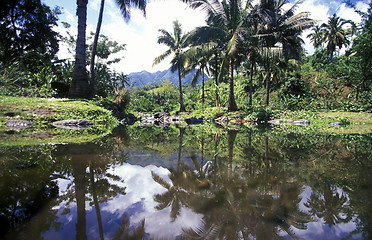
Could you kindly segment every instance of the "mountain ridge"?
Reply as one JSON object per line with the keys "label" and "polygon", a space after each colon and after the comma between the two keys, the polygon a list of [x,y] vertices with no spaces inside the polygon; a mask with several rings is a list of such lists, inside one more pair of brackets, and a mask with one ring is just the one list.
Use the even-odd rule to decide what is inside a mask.
{"label": "mountain ridge", "polygon": [[[166,80],[168,80],[174,85],[178,86],[178,71],[172,72],[170,68],[169,69],[162,71],[158,71],[153,73],[147,72],[149,71],[144,70],[140,72],[135,72],[128,74],[130,86],[135,87],[142,87],[148,85],[153,85],[160,84]],[[197,71],[198,70],[194,69],[187,74],[182,78],[182,84],[190,85],[192,81],[193,77]],[[202,80],[202,76],[199,76],[198,79],[197,84],[200,84]],[[206,79],[207,81],[208,77],[205,73],[205,81]]]}

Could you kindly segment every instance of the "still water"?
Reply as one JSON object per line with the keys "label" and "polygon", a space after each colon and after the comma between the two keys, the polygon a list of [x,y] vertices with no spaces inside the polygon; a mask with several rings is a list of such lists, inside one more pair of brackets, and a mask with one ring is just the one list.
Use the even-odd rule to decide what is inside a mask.
{"label": "still water", "polygon": [[5,147],[0,147],[0,239],[219,239],[372,239],[372,137],[367,135],[340,135],[280,133],[264,129],[238,129],[226,130],[206,126],[178,127],[174,126],[165,128],[147,127],[141,128],[137,127],[117,128],[112,135],[93,143]]}

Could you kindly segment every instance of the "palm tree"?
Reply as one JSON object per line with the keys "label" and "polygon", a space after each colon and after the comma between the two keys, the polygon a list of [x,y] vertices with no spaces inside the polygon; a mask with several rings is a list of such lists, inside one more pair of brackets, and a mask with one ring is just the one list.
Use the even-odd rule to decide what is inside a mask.
{"label": "palm tree", "polygon": [[183,34],[182,30],[181,25],[176,19],[173,23],[173,34],[163,29],[158,29],[161,34],[158,38],[158,43],[166,45],[169,49],[159,56],[154,59],[153,66],[163,61],[167,57],[173,53],[174,55],[171,61],[171,71],[173,72],[178,71],[179,86],[179,90],[180,100],[179,98],[180,106],[180,112],[184,112],[185,108],[183,98],[182,84],[181,80],[184,73],[184,56],[182,53],[184,49],[188,46],[188,34]]}
{"label": "palm tree", "polygon": [[194,59],[189,62],[196,64],[195,68],[198,64],[200,69],[200,64],[205,65],[206,70],[213,73],[215,82],[215,106],[220,108],[220,98],[218,86],[219,84],[219,72],[221,72],[220,66],[221,60],[221,56],[222,48],[225,36],[224,32],[221,29],[209,26],[201,26],[203,27],[198,27],[194,30],[190,32],[190,41],[192,45],[189,50],[185,54],[187,59]]}
{"label": "palm tree", "polygon": [[203,0],[183,0],[187,3],[194,9],[199,8],[203,10],[207,13],[207,23],[209,27],[219,29],[223,34],[222,40],[223,54],[223,63],[221,67],[228,65],[229,73],[229,88],[228,107],[228,111],[236,111],[238,108],[235,100],[234,91],[234,67],[239,63],[238,54],[238,49],[241,42],[241,37],[244,30],[245,17],[250,5],[250,1],[233,0],[227,1]]}
{"label": "palm tree", "polygon": [[86,68],[86,30],[87,10],[87,6],[88,0],[77,0],[78,30],[76,45],[75,58],[75,63],[72,80],[68,94],[70,98],[86,98],[90,97],[91,93],[90,92],[90,88],[88,80],[88,76]]}
{"label": "palm tree", "polygon": [[[331,61],[337,48],[341,49],[344,46],[348,46],[350,43],[348,37],[352,35],[353,33],[354,28],[355,24],[351,21],[350,20],[346,20],[336,16],[336,14],[332,14],[334,15],[330,17],[329,16],[328,23],[324,23],[321,25],[322,41],[322,42],[327,43],[327,53],[328,53]],[[342,27],[346,24],[350,24],[351,26],[351,30],[350,28],[346,29]]]}
{"label": "palm tree", "polygon": [[95,59],[97,52],[97,48],[99,35],[103,19],[103,15],[105,0],[101,0],[100,10],[99,12],[99,16],[96,28],[96,32],[95,32],[93,44],[92,49],[92,53],[90,61],[90,79],[91,95],[94,96],[95,78]]}
{"label": "palm tree", "polygon": [[309,13],[303,12],[295,14],[295,11],[302,1],[298,1],[287,10],[284,9],[284,5],[288,2],[285,0],[260,0],[259,4],[257,4],[252,12],[252,16],[257,26],[259,33],[257,36],[260,41],[260,45],[262,49],[261,59],[263,60],[263,65],[266,74],[265,81],[266,94],[265,101],[265,105],[269,104],[270,83],[274,77],[273,68],[281,61],[286,61],[289,59],[299,59],[303,50],[302,47],[303,41],[300,37],[300,34],[305,30],[313,26],[317,22],[309,18],[308,19]]}
{"label": "palm tree", "polygon": [[244,65],[245,69],[249,67],[246,72],[246,76],[250,75],[249,84],[249,100],[248,104],[251,108],[252,107],[253,97],[253,78],[256,68],[256,66],[259,60],[259,51],[257,38],[255,37],[258,33],[254,22],[251,24],[249,24],[251,27],[247,29],[247,30],[244,37],[244,41],[243,45],[244,45],[246,50],[244,51],[243,52],[247,61],[249,62],[249,64],[245,63]]}
{"label": "palm tree", "polygon": [[196,68],[197,70],[192,80],[192,84],[195,85],[200,76],[202,76],[202,103],[206,102],[205,101],[205,72],[208,72],[208,65],[210,61],[213,56],[214,50],[214,45],[216,44],[210,43],[211,44],[206,43],[208,44],[203,44],[190,47],[190,49],[185,52],[186,60],[185,64],[186,69],[190,70]]}
{"label": "palm tree", "polygon": [[122,220],[117,230],[115,231],[117,231],[112,239],[115,240],[120,240],[124,239],[131,240],[141,239],[145,239],[145,233],[146,235],[145,228],[145,219],[142,220],[139,225],[133,228],[131,225],[130,219],[125,213],[122,218]]}
{"label": "palm tree", "polygon": [[[92,89],[94,84],[94,74],[93,76],[93,80],[89,85],[89,78],[86,67],[86,32],[87,10],[87,6],[88,0],[77,0],[78,29],[77,41],[76,42],[75,60],[75,64],[73,72],[73,76],[69,91],[69,98],[87,98],[91,97],[92,93]],[[146,4],[146,0],[133,0],[129,1],[125,0],[115,0],[120,9],[124,19],[129,20],[130,18],[130,6],[135,6],[141,9],[145,13]],[[102,22],[103,13],[104,5],[104,0],[101,0],[101,5],[99,17],[97,25],[96,35],[94,40],[97,47],[98,38],[100,29]],[[96,47],[93,46],[91,69],[94,64],[95,51]],[[94,66],[93,71],[94,73]]]}
{"label": "palm tree", "polygon": [[[100,10],[93,44],[92,49],[92,54],[90,62],[90,80],[91,94],[94,95],[95,77],[95,59],[97,51],[98,40],[102,23],[103,19],[103,16],[105,0],[101,0]],[[126,22],[130,19],[130,8],[132,7],[136,7],[143,11],[144,16],[146,13],[145,8],[146,10],[146,0],[132,0],[128,1],[124,0],[116,0],[116,4],[120,9],[123,17]]]}
{"label": "palm tree", "polygon": [[318,25],[312,28],[312,30],[313,32],[308,35],[307,38],[310,38],[310,40],[313,44],[314,48],[320,48],[318,47],[322,46],[322,33],[321,29],[323,29]]}

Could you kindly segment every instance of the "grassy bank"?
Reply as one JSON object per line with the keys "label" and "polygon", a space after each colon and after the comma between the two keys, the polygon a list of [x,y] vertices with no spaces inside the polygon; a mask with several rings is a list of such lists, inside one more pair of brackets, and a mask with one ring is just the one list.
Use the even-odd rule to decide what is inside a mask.
{"label": "grassy bank", "polygon": [[[292,131],[315,132],[339,134],[363,134],[372,133],[372,114],[365,112],[338,112],[326,111],[322,112],[302,111],[279,111],[260,109],[250,112],[227,112],[227,108],[207,108],[207,109],[195,111],[184,115],[184,117],[193,117],[197,118],[202,117],[206,120],[221,120],[221,122],[227,125],[241,124],[242,123],[246,126],[250,126],[259,122],[270,120],[279,124],[275,125],[275,129],[279,131]],[[295,121],[297,120],[307,120],[311,122],[308,126],[301,126],[290,124],[289,121]],[[344,124],[343,126],[331,126],[333,122],[338,122]]]}
{"label": "grassy bank", "polygon": [[[114,127],[118,126],[118,120],[107,110],[101,107],[95,105],[89,101],[81,101],[66,99],[42,98],[6,97],[0,95],[0,146],[40,144],[77,143],[91,141],[106,135],[110,133]],[[193,117],[197,118],[202,117],[206,120],[221,120],[227,128],[243,126],[252,127],[259,119],[275,119],[280,123],[273,128],[279,131],[316,132],[343,134],[363,134],[372,133],[372,114],[364,112],[357,113],[353,112],[322,112],[300,111],[284,111],[278,112],[262,109],[248,113],[246,112],[237,112],[229,113],[226,108],[206,108],[206,109],[180,115],[181,118]],[[67,119],[85,119],[92,122],[93,126],[89,128],[81,130],[71,130],[55,128],[50,124],[53,122]],[[28,120],[34,123],[34,127],[23,129],[11,129],[6,126],[6,122],[11,119]],[[291,120],[309,120],[311,125],[305,126],[297,126],[286,123]],[[329,124],[333,122],[340,122],[345,124],[344,126],[334,127]]]}
{"label": "grassy bank", "polygon": [[[0,145],[34,144],[72,142],[81,142],[90,141],[108,134],[112,129],[118,125],[116,118],[112,116],[111,112],[101,107],[99,107],[87,101],[81,101],[66,99],[42,98],[6,97],[0,96]],[[85,119],[92,122],[93,126],[89,128],[81,130],[72,130],[55,128],[50,124],[53,122],[67,119]],[[11,119],[28,120],[33,122],[35,126],[25,129],[10,129],[6,126],[6,122]]]}
{"label": "grassy bank", "polygon": [[[327,133],[344,134],[365,134],[372,133],[372,114],[364,112],[321,112],[299,111],[294,112],[283,112],[277,115],[277,119],[284,122],[290,120],[310,120],[310,126],[292,126],[295,128],[303,128],[309,131],[314,131]],[[333,123],[336,122],[344,124],[343,126],[332,126],[331,123]],[[292,127],[288,124],[283,124],[282,127],[285,128]]]}

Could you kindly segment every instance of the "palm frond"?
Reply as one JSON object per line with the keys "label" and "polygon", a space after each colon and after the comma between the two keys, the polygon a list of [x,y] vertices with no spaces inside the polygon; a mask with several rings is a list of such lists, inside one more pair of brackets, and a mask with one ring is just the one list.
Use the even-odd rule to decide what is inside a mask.
{"label": "palm frond", "polygon": [[217,77],[219,82],[221,82],[223,78],[224,75],[225,77],[227,67],[229,63],[228,59],[226,58],[228,57],[222,57],[222,61],[220,67],[219,74],[218,72],[218,77]]}
{"label": "palm frond", "polygon": [[258,50],[260,54],[263,58],[268,59],[274,60],[275,59],[279,59],[283,57],[283,48],[281,47],[261,47],[263,48],[259,48],[259,50]]}
{"label": "palm frond", "polygon": [[159,203],[155,208],[158,210],[162,210],[170,206],[171,206],[173,198],[169,192],[166,192],[166,194],[158,194],[154,195],[154,201],[158,202]]}
{"label": "palm frond", "polygon": [[[281,19],[285,19],[284,20],[292,17],[297,9],[298,9],[299,5],[303,2],[303,0],[299,0],[293,4],[292,7],[288,9],[285,13],[281,15]],[[279,21],[281,21],[280,19]]]}
{"label": "palm frond", "polygon": [[161,34],[158,38],[157,42],[160,44],[163,44],[173,49],[175,48],[175,43],[173,38],[171,34],[167,31],[163,29],[160,29],[158,30]]}
{"label": "palm frond", "polygon": [[130,8],[133,7],[140,9],[143,13],[145,17],[146,13],[146,7],[147,1],[145,0],[115,0],[116,3],[119,8],[122,15],[125,21],[130,21],[128,20],[132,17],[131,16]]}
{"label": "palm frond", "polygon": [[170,49],[168,49],[168,50],[159,56],[155,58],[153,62],[153,66],[160,63],[161,62],[166,58],[172,54],[170,53],[172,53]]}
{"label": "palm frond", "polygon": [[194,30],[190,32],[190,36],[189,40],[195,45],[197,45],[205,43],[221,41],[225,38],[225,34],[222,29],[217,27],[211,26],[201,26],[203,27],[199,27]]}
{"label": "palm frond", "polygon": [[178,216],[180,215],[181,209],[182,206],[180,201],[177,200],[179,199],[176,199],[172,201],[171,208],[170,216],[173,222],[174,221],[175,221]]}
{"label": "palm frond", "polygon": [[309,12],[302,12],[300,13],[299,13],[286,19],[285,18],[284,24],[289,26],[297,24],[297,21],[299,21],[303,19],[309,19],[307,18],[311,15],[310,14]]}
{"label": "palm frond", "polygon": [[187,229],[182,229],[183,233],[181,239],[204,239],[208,240],[213,239],[217,239],[219,234],[221,230],[221,226],[213,224],[211,226],[207,226],[206,222],[202,220],[200,225]]}
{"label": "palm frond", "polygon": [[154,181],[158,183],[162,186],[167,189],[170,189],[171,185],[162,178],[157,174],[155,172],[151,171],[152,179],[153,177]]}
{"label": "palm frond", "polygon": [[199,68],[194,75],[191,82],[191,85],[194,86],[197,84],[199,77],[200,76],[202,75],[202,70],[203,69]]}
{"label": "palm frond", "polygon": [[241,40],[242,31],[243,33],[244,31],[243,22],[240,22],[236,29],[235,30],[233,34],[231,39],[229,41],[227,47],[227,54],[228,56],[232,56],[235,55],[238,49],[239,44]]}
{"label": "palm frond", "polygon": [[214,26],[222,26],[224,25],[226,21],[226,17],[225,10],[221,2],[217,0],[197,0],[195,1],[190,1],[189,6],[194,9],[199,9],[207,14],[207,22],[209,23],[213,23]]}
{"label": "palm frond", "polygon": [[176,21],[173,21],[173,34],[174,42],[181,42],[181,39],[183,35],[182,29],[181,25],[178,20],[174,20]]}

